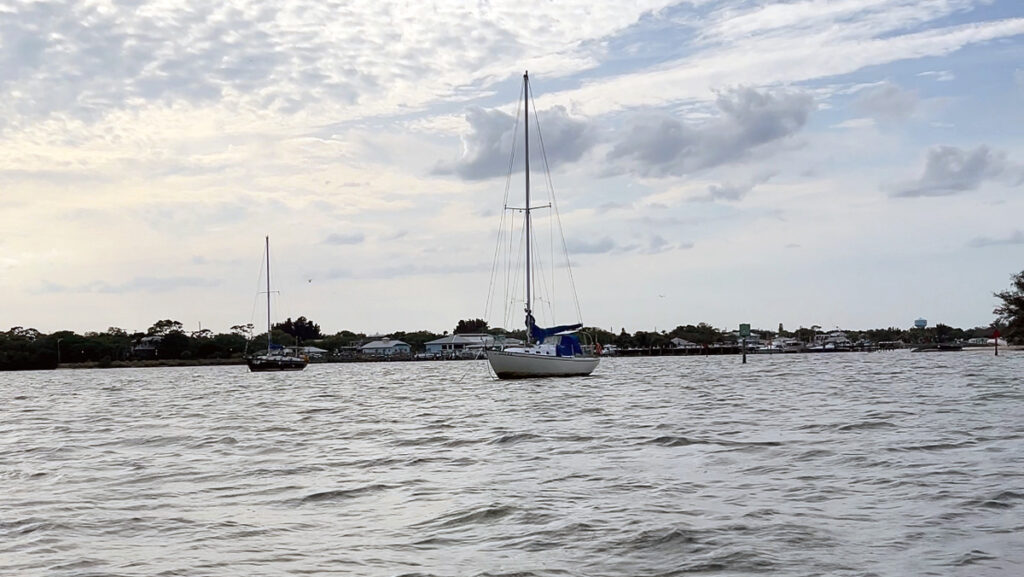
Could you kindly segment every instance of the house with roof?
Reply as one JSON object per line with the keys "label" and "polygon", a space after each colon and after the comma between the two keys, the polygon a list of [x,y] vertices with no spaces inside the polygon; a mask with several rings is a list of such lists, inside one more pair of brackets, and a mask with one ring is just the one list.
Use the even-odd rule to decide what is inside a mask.
{"label": "house with roof", "polygon": [[468,353],[472,354],[492,346],[494,342],[494,336],[487,334],[467,334],[447,335],[425,343],[425,352],[428,356],[452,358]]}
{"label": "house with roof", "polygon": [[163,336],[157,335],[150,335],[137,340],[132,346],[131,351],[133,358],[138,359],[153,359],[158,357],[159,352],[159,348],[163,340]]}
{"label": "house with roof", "polygon": [[302,346],[300,347],[289,347],[299,355],[304,355],[311,360],[321,360],[325,358],[330,351],[314,346]]}
{"label": "house with roof", "polygon": [[701,348],[701,345],[678,337],[673,337],[670,342],[672,348],[679,349],[696,349]]}
{"label": "house with roof", "polygon": [[359,352],[364,355],[378,357],[388,357],[408,355],[411,353],[411,346],[405,342],[388,338],[385,338],[367,343],[359,347]]}

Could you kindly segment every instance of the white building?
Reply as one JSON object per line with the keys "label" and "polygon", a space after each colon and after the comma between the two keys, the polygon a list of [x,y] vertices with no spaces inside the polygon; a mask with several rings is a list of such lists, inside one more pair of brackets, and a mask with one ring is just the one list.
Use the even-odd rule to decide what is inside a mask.
{"label": "white building", "polygon": [[451,334],[425,343],[425,351],[427,355],[447,357],[459,356],[464,353],[478,352],[494,344],[494,336],[487,334]]}
{"label": "white building", "polygon": [[407,355],[411,353],[411,346],[403,341],[386,338],[370,342],[359,347],[360,353],[365,355],[387,357],[398,355]]}
{"label": "white building", "polygon": [[288,347],[300,355],[304,355],[311,359],[322,359],[327,355],[328,351],[324,349],[312,346],[304,346],[300,347]]}
{"label": "white building", "polygon": [[673,337],[670,342],[672,347],[676,349],[691,349],[700,348],[702,345],[677,337]]}

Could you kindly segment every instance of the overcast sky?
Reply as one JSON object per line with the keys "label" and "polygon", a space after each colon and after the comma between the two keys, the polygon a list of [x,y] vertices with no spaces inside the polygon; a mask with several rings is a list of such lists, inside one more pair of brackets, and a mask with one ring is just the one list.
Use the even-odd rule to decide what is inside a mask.
{"label": "overcast sky", "polygon": [[707,0],[421,2],[350,1],[0,0],[0,326],[100,332],[113,325],[134,332],[166,318],[220,332],[243,322],[263,323],[257,299],[264,235],[270,235],[277,317],[307,316],[327,331],[451,330],[459,319],[484,316],[522,73],[529,70],[584,323],[617,331],[660,330],[702,321],[733,330],[741,321],[765,328],[910,326],[916,317],[967,328],[992,322],[993,291],[1005,289],[1024,264],[1024,6],[1019,0]]}

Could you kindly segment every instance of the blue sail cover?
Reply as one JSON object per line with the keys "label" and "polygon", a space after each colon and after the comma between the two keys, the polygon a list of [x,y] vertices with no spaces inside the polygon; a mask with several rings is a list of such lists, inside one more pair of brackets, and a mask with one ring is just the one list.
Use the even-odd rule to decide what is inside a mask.
{"label": "blue sail cover", "polygon": [[[532,314],[527,314],[527,325],[529,329],[530,337],[537,342],[543,342],[547,337],[578,330],[584,326],[580,324],[564,325],[547,328],[540,327],[536,325],[535,320]],[[579,346],[577,339],[577,347]]]}
{"label": "blue sail cover", "polygon": [[570,357],[584,354],[578,337],[574,334],[565,334],[560,337],[559,343],[556,346],[556,354],[560,357]]}

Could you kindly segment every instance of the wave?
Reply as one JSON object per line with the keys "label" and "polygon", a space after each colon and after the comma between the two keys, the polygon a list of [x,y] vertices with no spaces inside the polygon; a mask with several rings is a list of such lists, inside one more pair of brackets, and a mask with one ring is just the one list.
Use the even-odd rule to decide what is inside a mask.
{"label": "wave", "polygon": [[360,497],[366,495],[394,489],[397,485],[392,485],[377,483],[346,489],[339,489],[319,492],[308,495],[301,500],[302,503],[317,503],[344,500]]}

